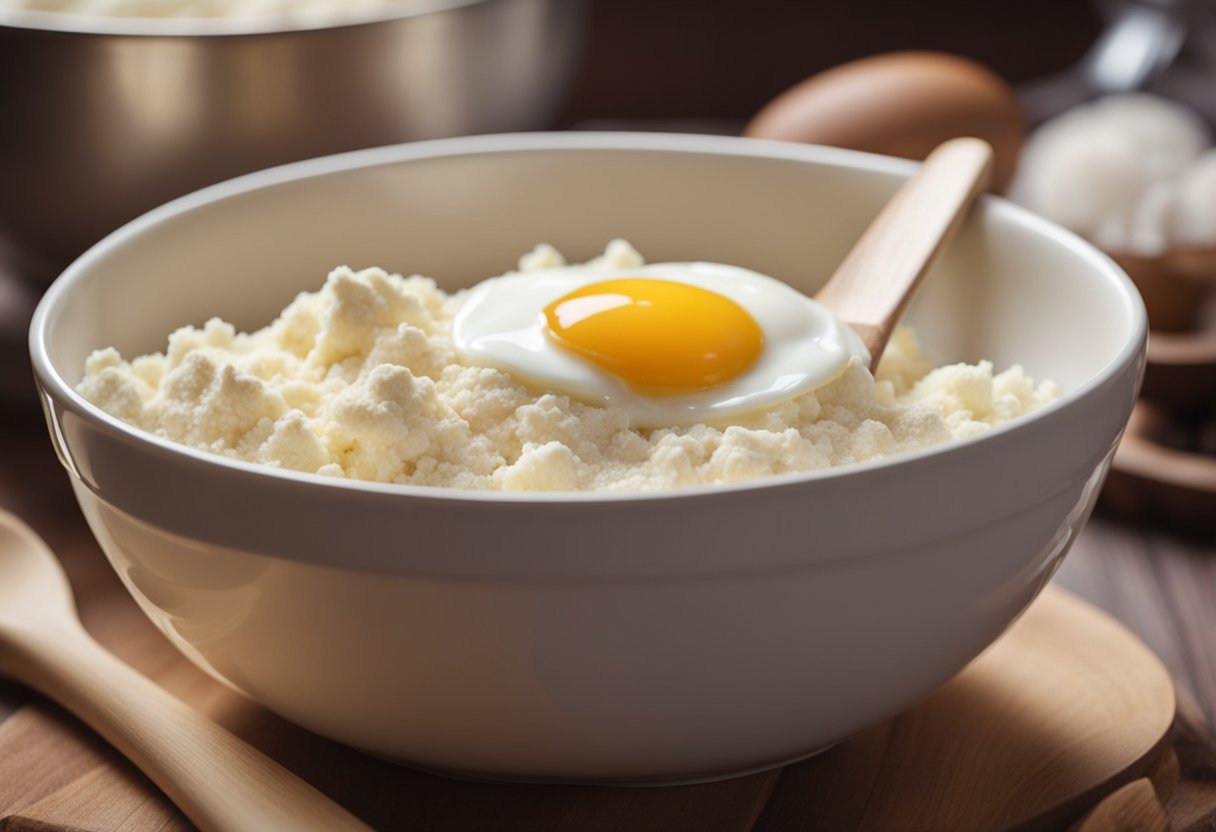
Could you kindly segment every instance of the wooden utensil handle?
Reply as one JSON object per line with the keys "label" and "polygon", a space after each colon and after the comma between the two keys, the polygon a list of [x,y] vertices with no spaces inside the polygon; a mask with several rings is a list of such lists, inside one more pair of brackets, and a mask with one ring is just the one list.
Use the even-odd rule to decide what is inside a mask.
{"label": "wooden utensil handle", "polygon": [[816,299],[854,329],[870,351],[872,370],[916,287],[961,224],[972,201],[985,190],[991,175],[993,149],[981,139],[959,138],[943,143],[927,157],[916,173],[883,208],[828,281],[816,295]]}
{"label": "wooden utensil handle", "polygon": [[281,830],[369,830],[366,825],[267,756],[185,705],[104,649],[80,627],[15,631],[10,652],[0,649],[0,670],[53,698],[96,731],[141,769],[204,832],[273,832]]}

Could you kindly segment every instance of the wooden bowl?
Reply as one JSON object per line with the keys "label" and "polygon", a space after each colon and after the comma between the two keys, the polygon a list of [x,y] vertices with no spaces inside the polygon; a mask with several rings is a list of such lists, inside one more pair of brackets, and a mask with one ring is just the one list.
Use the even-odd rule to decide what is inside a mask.
{"label": "wooden bowl", "polygon": [[[1136,406],[1114,460],[1102,497],[1105,507],[1128,519],[1163,524],[1175,530],[1202,535],[1216,534],[1216,452],[1198,450],[1194,446],[1202,431],[1216,432],[1216,410],[1210,411],[1205,419],[1187,422],[1173,418],[1164,408],[1142,399]],[[1178,440],[1187,437],[1191,442]]]}
{"label": "wooden bowl", "polygon": [[1155,258],[1120,252],[1109,252],[1133,279],[1145,300],[1150,324],[1146,371],[1140,398],[1116,455],[1103,495],[1103,504],[1127,518],[1165,524],[1176,530],[1200,534],[1216,533],[1216,451],[1201,447],[1200,434],[1216,425],[1216,332],[1205,320],[1204,306],[1216,291],[1216,247],[1172,250]]}
{"label": "wooden bowl", "polygon": [[1150,331],[1146,372],[1141,392],[1141,396],[1183,417],[1193,417],[1206,413],[1216,413],[1216,331],[1188,334],[1178,334]]}
{"label": "wooden bowl", "polygon": [[1216,286],[1216,247],[1172,249],[1161,255],[1147,256],[1126,252],[1110,251],[1106,252],[1130,275],[1144,299],[1148,312],[1150,330],[1162,332],[1186,332],[1196,330],[1205,298]]}
{"label": "wooden bowl", "polygon": [[1205,305],[1216,292],[1216,247],[1172,250],[1160,256],[1151,257],[1111,251],[1111,256],[1127,271],[1139,289],[1147,307],[1150,329],[1147,364],[1141,396],[1184,416],[1194,416],[1216,407],[1216,331],[1205,319]]}

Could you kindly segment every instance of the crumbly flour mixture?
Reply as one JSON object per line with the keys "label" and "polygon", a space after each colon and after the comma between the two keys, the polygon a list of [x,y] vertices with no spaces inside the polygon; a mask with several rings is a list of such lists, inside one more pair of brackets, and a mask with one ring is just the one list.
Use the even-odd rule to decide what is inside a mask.
{"label": "crumbly flour mixture", "polygon": [[[443,293],[429,278],[336,268],[319,291],[299,295],[269,327],[247,334],[218,319],[170,334],[166,352],[125,360],[111,347],[90,356],[79,392],[120,420],[182,444],[237,459],[326,476],[392,483],[477,489],[651,491],[748,480],[786,472],[809,471],[881,458],[973,435],[1036,409],[1060,395],[1052,382],[1036,384],[1017,365],[997,374],[989,362],[933,368],[908,329],[897,332],[875,377],[856,359],[830,384],[737,423],[639,431],[630,428],[625,412],[581,404],[563,395],[528,387],[503,371],[460,363],[448,332],[463,295]],[[587,267],[630,268],[642,262],[630,246],[618,243]],[[521,270],[555,264],[559,258],[551,248],[541,247],[521,260]]]}

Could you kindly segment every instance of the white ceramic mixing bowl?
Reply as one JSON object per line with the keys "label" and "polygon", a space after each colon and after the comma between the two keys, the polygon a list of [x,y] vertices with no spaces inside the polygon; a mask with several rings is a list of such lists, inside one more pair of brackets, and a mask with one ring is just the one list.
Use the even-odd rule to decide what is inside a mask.
{"label": "white ceramic mixing bowl", "polygon": [[1088,516],[1135,395],[1142,368],[1146,327],[1142,304],[1126,277],[1104,256],[1077,238],[1001,200],[986,198],[928,281],[910,313],[931,353],[943,361],[988,358],[1060,382],[1065,397],[1037,414],[970,440],[886,462],[731,486],[642,495],[478,493],[337,481],[234,462],[177,446],[111,419],[73,392],[90,350],[112,344],[128,356],[162,349],[169,331],[219,315],[246,329],[263,325],[299,291],[316,289],[336,263],[427,274],[452,289],[504,270],[535,243],[548,240],[576,260],[595,254],[612,236],[630,238],[649,259],[726,261],[776,276],[810,293],[820,284],[912,165],[900,161],[822,148],[711,137],[552,133],[442,140],[338,156],[255,174],[186,197],[127,225],[80,258],[49,290],[33,322],[30,345],[52,435],[92,529],[131,594],[168,637],[200,666],[283,716],[326,736],[410,764],[486,777],[637,783],[723,776],[804,756],[909,705],[958,671],[1001,633],[1049,579]]}

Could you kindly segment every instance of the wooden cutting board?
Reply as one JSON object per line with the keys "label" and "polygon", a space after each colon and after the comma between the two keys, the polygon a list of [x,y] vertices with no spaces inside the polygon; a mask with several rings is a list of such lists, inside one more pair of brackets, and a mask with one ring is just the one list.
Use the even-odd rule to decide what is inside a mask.
{"label": "wooden cutting board", "polygon": [[[215,683],[184,660],[140,614],[88,540],[61,554],[76,589],[85,625],[113,651],[178,696],[278,759],[377,828],[443,830],[665,830],[781,832],[798,829],[1067,829],[1166,829],[1162,807],[1177,779],[1177,766],[1167,739],[1174,714],[1174,690],[1165,668],[1141,642],[1107,616],[1062,590],[1050,588],[997,644],[953,680],[909,711],[797,765],[714,784],[642,789],[473,784],[423,774],[367,757],[290,725]],[[20,832],[190,829],[189,824],[147,780],[74,719],[42,698],[29,693],[24,705],[0,722],[0,831]]]}

